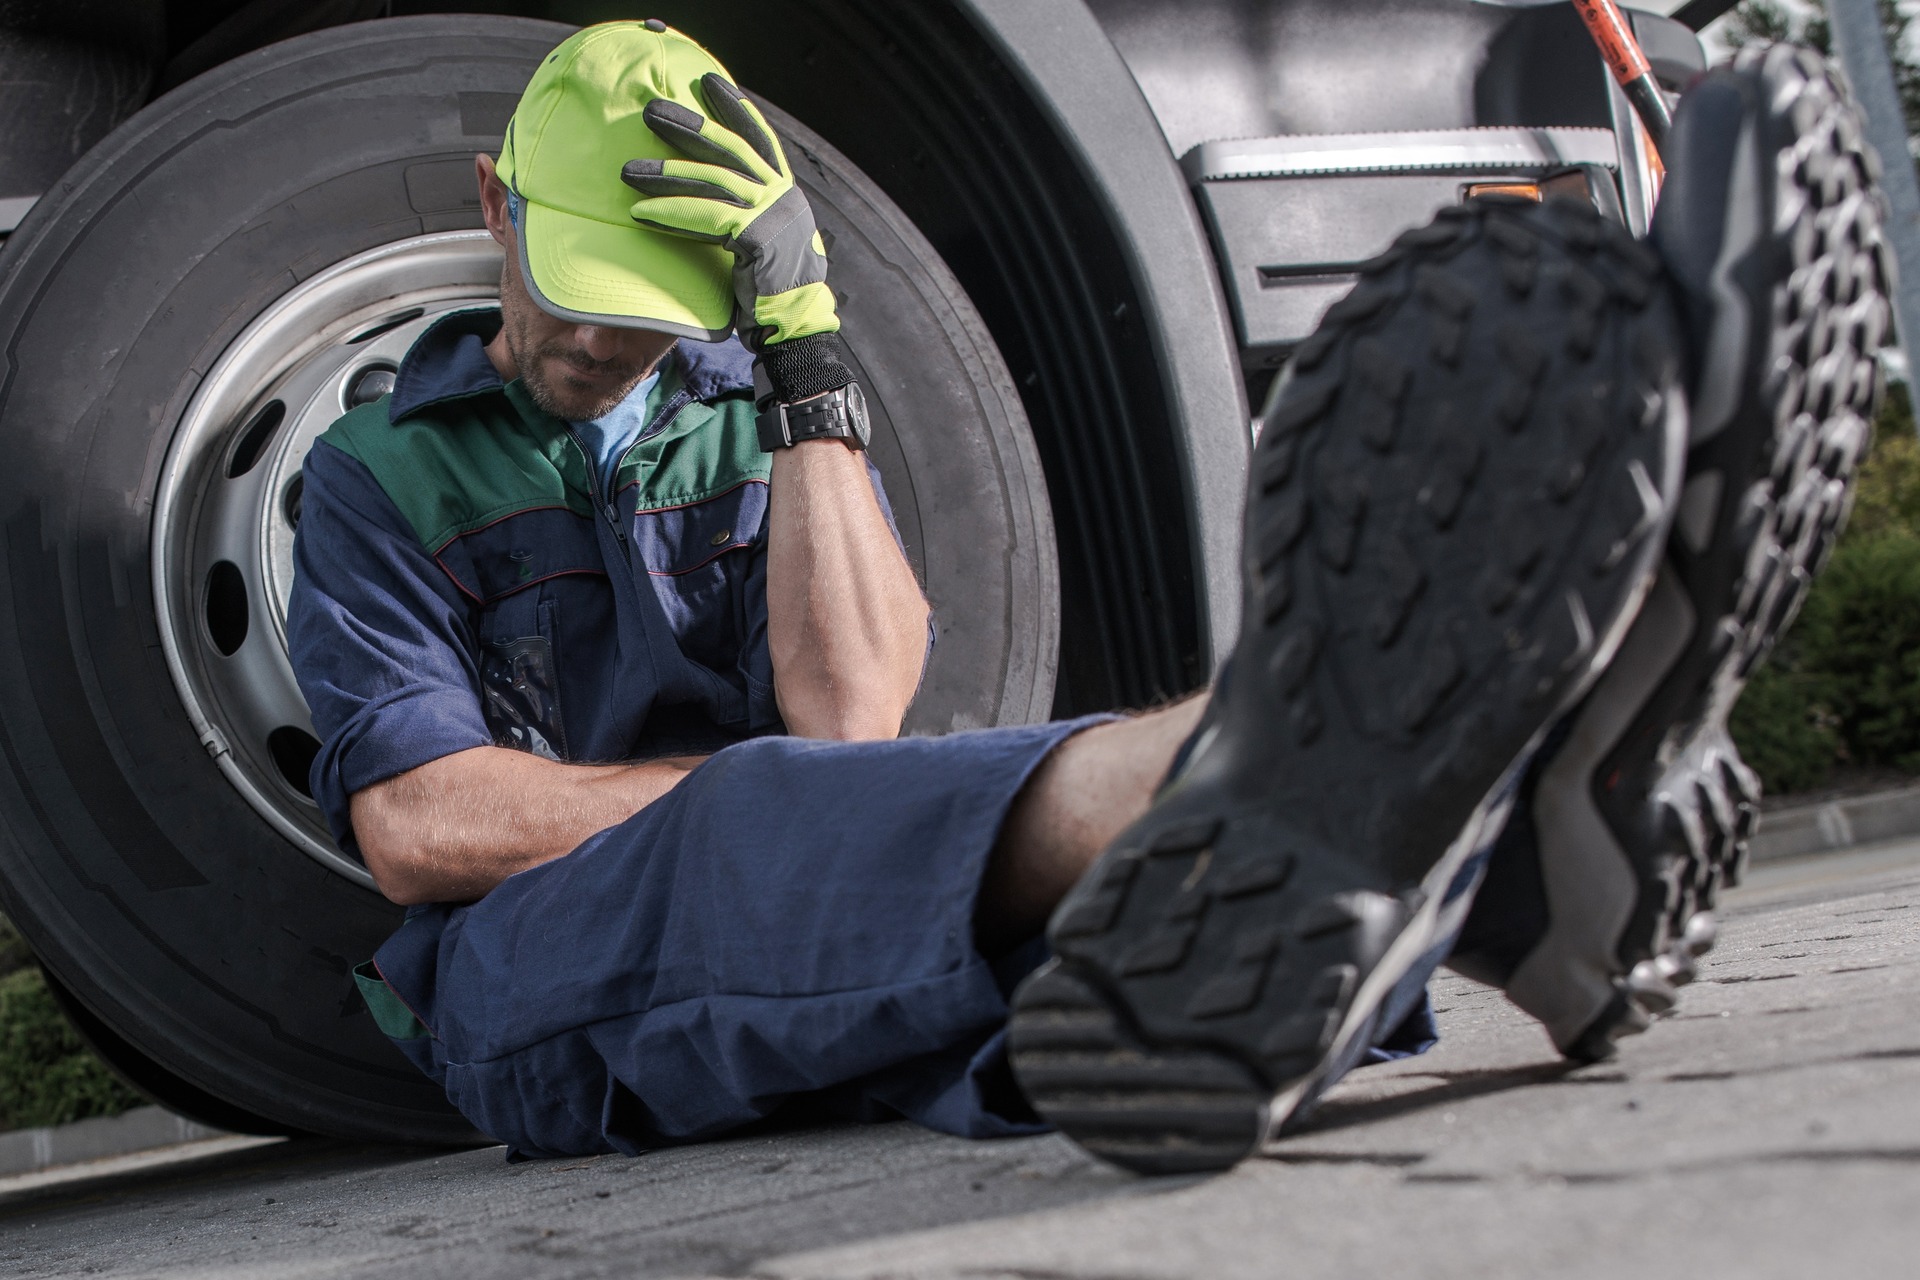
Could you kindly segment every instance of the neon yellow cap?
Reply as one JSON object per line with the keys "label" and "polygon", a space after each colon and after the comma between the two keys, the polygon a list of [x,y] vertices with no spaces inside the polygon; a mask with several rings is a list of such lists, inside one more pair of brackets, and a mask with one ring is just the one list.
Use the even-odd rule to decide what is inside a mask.
{"label": "neon yellow cap", "polygon": [[521,270],[533,299],[551,314],[577,322],[649,329],[717,342],[732,332],[735,301],[732,289],[733,256],[724,248],[637,226],[629,213],[634,193],[621,181],[621,167],[634,158],[681,158],[646,125],[641,112],[654,98],[667,98],[705,114],[695,86],[709,72],[732,78],[706,49],[660,22],[620,21],[585,27],[551,51],[528,83],[507,131],[497,170],[521,206],[517,232]]}

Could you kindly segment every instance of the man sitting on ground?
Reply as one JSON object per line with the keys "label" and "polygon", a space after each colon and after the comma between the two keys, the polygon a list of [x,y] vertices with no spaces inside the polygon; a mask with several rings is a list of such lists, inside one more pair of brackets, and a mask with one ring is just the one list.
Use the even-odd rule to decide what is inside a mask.
{"label": "man sitting on ground", "polygon": [[1253,1150],[1402,1023],[1442,959],[1502,985],[1573,1055],[1596,1057],[1659,1010],[1710,939],[1712,893],[1736,865],[1755,790],[1724,736],[1725,711],[1835,533],[1886,319],[1876,206],[1843,102],[1817,61],[1784,48],[1749,54],[1687,95],[1672,139],[1669,187],[1649,249],[1584,207],[1473,204],[1400,239],[1299,351],[1251,461],[1241,638],[1211,692],[1151,712],[898,740],[928,647],[928,610],[892,528],[808,205],[766,120],[697,44],[653,21],[592,26],[561,44],[532,78],[496,161],[476,160],[485,224],[505,250],[500,307],[445,316],[408,353],[391,397],[343,416],[307,459],[289,644],[320,735],[312,787],[339,838],[408,918],[359,976],[383,1029],[477,1127],[526,1155],[627,1151],[724,1134],[792,1102],[985,1137],[1057,1125],[1096,1153],[1143,1170],[1223,1167]]}

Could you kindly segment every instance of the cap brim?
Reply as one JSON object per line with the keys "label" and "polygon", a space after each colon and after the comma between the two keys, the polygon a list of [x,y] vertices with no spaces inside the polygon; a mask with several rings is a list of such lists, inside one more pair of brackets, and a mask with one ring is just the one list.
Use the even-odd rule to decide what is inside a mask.
{"label": "cap brim", "polygon": [[649,329],[703,341],[721,341],[733,331],[732,255],[724,248],[636,226],[615,226],[522,199],[523,217],[518,236],[521,273],[535,302],[554,316],[578,323]]}

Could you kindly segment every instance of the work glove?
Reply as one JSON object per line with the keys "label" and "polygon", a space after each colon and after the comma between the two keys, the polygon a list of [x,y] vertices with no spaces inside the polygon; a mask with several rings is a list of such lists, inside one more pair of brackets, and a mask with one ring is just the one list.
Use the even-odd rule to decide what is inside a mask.
{"label": "work glove", "polygon": [[776,399],[791,403],[838,389],[855,380],[846,363],[834,297],[825,282],[828,261],[809,204],[797,185],[780,145],[758,108],[722,76],[709,72],[698,85],[709,114],[706,118],[679,102],[657,97],[643,109],[643,118],[656,135],[687,159],[635,159],[623,166],[622,180],[642,196],[629,210],[636,223],[658,231],[723,245],[733,256],[737,330],[743,342],[759,357]]}

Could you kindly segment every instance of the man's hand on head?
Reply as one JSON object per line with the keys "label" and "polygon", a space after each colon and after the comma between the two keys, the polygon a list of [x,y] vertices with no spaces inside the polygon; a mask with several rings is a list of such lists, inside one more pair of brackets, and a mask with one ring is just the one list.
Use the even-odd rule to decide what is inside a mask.
{"label": "man's hand on head", "polygon": [[726,79],[711,73],[699,82],[708,116],[670,99],[654,99],[642,113],[651,130],[686,159],[635,159],[624,166],[621,179],[642,196],[629,210],[636,223],[659,231],[723,245],[735,257],[736,327],[744,343],[760,357],[776,399],[791,404],[853,383],[841,343],[836,302],[826,282],[828,264],[824,243],[805,195],[796,184],[781,144],[757,107]]}
{"label": "man's hand on head", "polygon": [[[895,736],[918,685],[927,649],[928,607],[869,480],[866,460],[837,440],[826,439],[774,450],[768,519],[768,642],[775,673],[776,697],[788,729],[798,736],[851,739]],[[684,158],[633,160],[624,167],[621,178],[642,196],[629,210],[637,225],[721,245],[733,253],[737,330],[758,357],[774,399],[790,406],[847,388],[855,381],[842,343],[835,299],[828,286],[825,246],[778,139],[758,108],[724,77],[709,73],[698,84],[706,116],[670,99],[655,99],[642,112],[651,130]]]}

